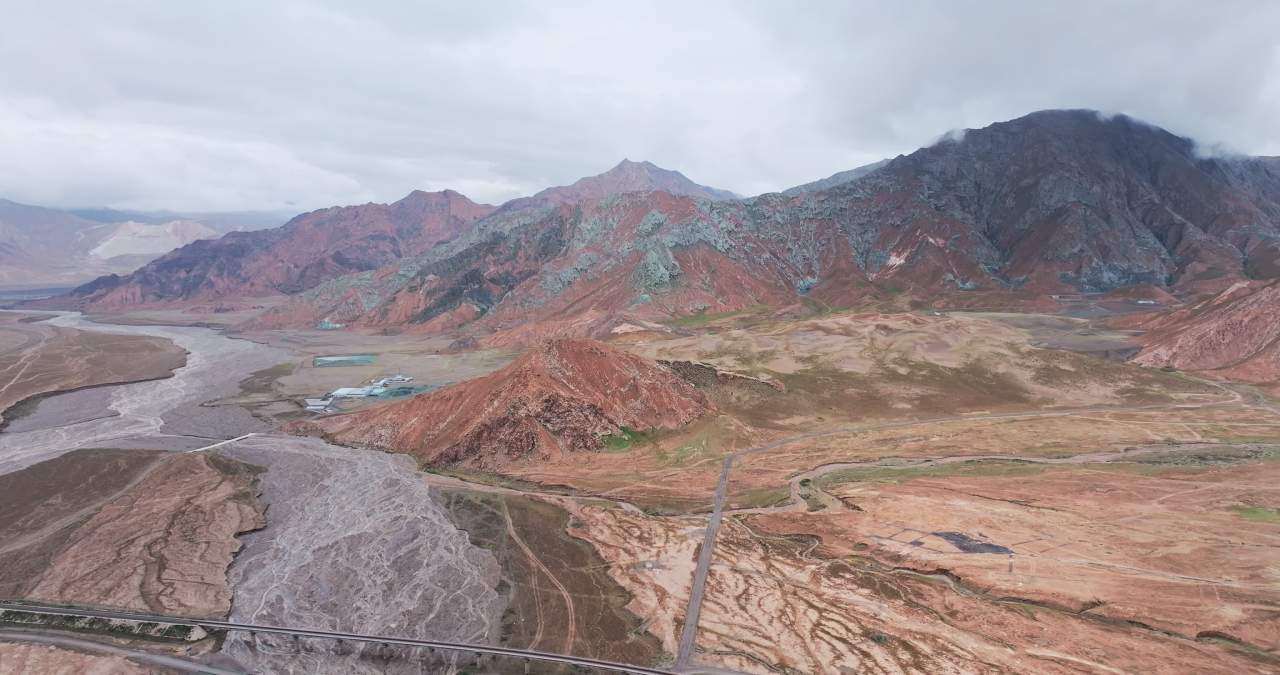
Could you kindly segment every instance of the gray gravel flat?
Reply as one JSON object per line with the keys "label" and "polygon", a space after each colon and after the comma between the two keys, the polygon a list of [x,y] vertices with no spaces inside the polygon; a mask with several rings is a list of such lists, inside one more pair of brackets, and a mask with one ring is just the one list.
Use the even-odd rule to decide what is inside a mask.
{"label": "gray gravel flat", "polygon": [[[503,601],[496,591],[500,568],[490,553],[471,544],[465,533],[457,529],[429,496],[427,485],[408,457],[332,446],[317,439],[267,434],[218,448],[219,453],[268,469],[261,477],[262,498],[268,506],[268,527],[242,538],[245,545],[232,566],[230,577],[235,593],[230,620],[247,623],[271,624],[465,642],[497,642]],[[301,650],[285,637],[230,635],[223,651],[247,667],[265,672],[348,673],[410,673],[451,671],[452,657],[400,650],[392,661],[375,646],[348,645],[349,654],[335,654],[332,641],[317,641]]]}

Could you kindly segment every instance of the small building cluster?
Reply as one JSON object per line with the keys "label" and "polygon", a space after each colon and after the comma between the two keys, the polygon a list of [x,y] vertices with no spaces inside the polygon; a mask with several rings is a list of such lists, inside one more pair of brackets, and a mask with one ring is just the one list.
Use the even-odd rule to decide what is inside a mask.
{"label": "small building cluster", "polygon": [[397,374],[372,380],[368,385],[359,387],[344,387],[336,389],[320,398],[304,398],[305,408],[308,412],[320,413],[334,412],[334,399],[353,398],[363,398],[383,395],[390,389],[412,382],[414,378],[401,374]]}

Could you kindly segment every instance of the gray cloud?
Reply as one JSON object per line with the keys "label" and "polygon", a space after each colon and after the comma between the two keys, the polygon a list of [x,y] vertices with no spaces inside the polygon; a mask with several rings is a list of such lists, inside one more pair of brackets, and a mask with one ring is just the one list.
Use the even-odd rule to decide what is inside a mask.
{"label": "gray cloud", "polygon": [[624,156],[679,169],[698,181],[748,194],[780,189],[935,142],[950,129],[975,127],[1047,107],[1086,107],[1132,115],[1198,139],[1204,146],[1254,154],[1280,154],[1280,4],[1263,2],[956,3],[580,2],[417,3],[259,2],[225,0],[217,3],[13,3],[5,12],[0,60],[0,196],[42,204],[187,209],[298,208],[395,199],[413,189],[455,189],[493,203],[606,169]]}

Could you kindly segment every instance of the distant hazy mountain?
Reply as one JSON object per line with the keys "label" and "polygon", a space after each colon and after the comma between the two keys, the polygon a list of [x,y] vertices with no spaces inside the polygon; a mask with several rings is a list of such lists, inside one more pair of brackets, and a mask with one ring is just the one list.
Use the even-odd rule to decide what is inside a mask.
{"label": "distant hazy mountain", "polygon": [[119,210],[106,208],[83,208],[81,209],[67,209],[69,213],[88,220],[104,223],[133,222],[151,224],[162,224],[175,221],[193,221],[201,223],[220,234],[232,231],[249,231],[277,227],[286,222],[295,215],[297,211],[253,211],[207,212],[151,211]]}
{"label": "distant hazy mountain", "polygon": [[217,230],[201,222],[181,219],[144,222],[129,219],[106,221],[88,219],[67,211],[28,205],[0,199],[0,288],[24,288],[70,286],[104,274],[129,271],[172,249],[199,239],[218,236]]}
{"label": "distant hazy mountain", "polygon": [[[397,278],[398,269],[376,270],[400,259],[424,254],[438,243],[452,239],[468,229],[470,224],[494,211],[494,207],[474,203],[457,192],[449,190],[437,193],[415,192],[397,203],[328,208],[300,216],[280,228],[231,234],[215,241],[201,242],[179,249],[128,275],[102,278],[76,289],[69,297],[50,302],[48,306],[92,306],[99,309],[182,300],[204,300],[301,292],[342,274],[375,272],[372,279]],[[500,207],[504,213],[523,212],[622,194],[659,192],[711,199],[735,199],[733,193],[696,184],[678,172],[662,169],[648,162],[623,161],[608,172],[579,180],[571,185],[546,189],[531,197],[513,200]]]}

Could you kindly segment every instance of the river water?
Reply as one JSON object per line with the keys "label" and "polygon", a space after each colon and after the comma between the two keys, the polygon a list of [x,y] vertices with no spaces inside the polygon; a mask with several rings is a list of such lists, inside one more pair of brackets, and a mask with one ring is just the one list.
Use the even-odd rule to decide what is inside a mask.
{"label": "river water", "polygon": [[[267,425],[236,406],[209,406],[207,402],[238,393],[238,383],[252,372],[297,358],[285,350],[227,336],[205,328],[97,324],[69,312],[48,320],[54,325],[110,333],[166,337],[188,351],[187,363],[167,379],[123,385],[49,397],[13,431],[0,432],[0,475],[82,448],[114,447],[188,450],[251,432],[262,434],[218,448],[215,452],[265,468],[259,478],[260,500],[267,508],[267,527],[241,538],[243,547],[228,573],[233,592],[232,619],[249,622],[465,642],[497,642],[503,602],[497,590],[500,568],[490,552],[472,545],[429,495],[427,485],[409,457],[333,446],[316,439],[272,433]],[[444,672],[457,669],[452,656],[363,648],[324,641],[301,644],[232,632],[224,644],[222,656],[257,672],[335,673]],[[83,414],[72,424],[56,424],[79,399],[57,400],[61,396],[107,403],[102,414]],[[46,403],[52,412],[40,416]]]}

